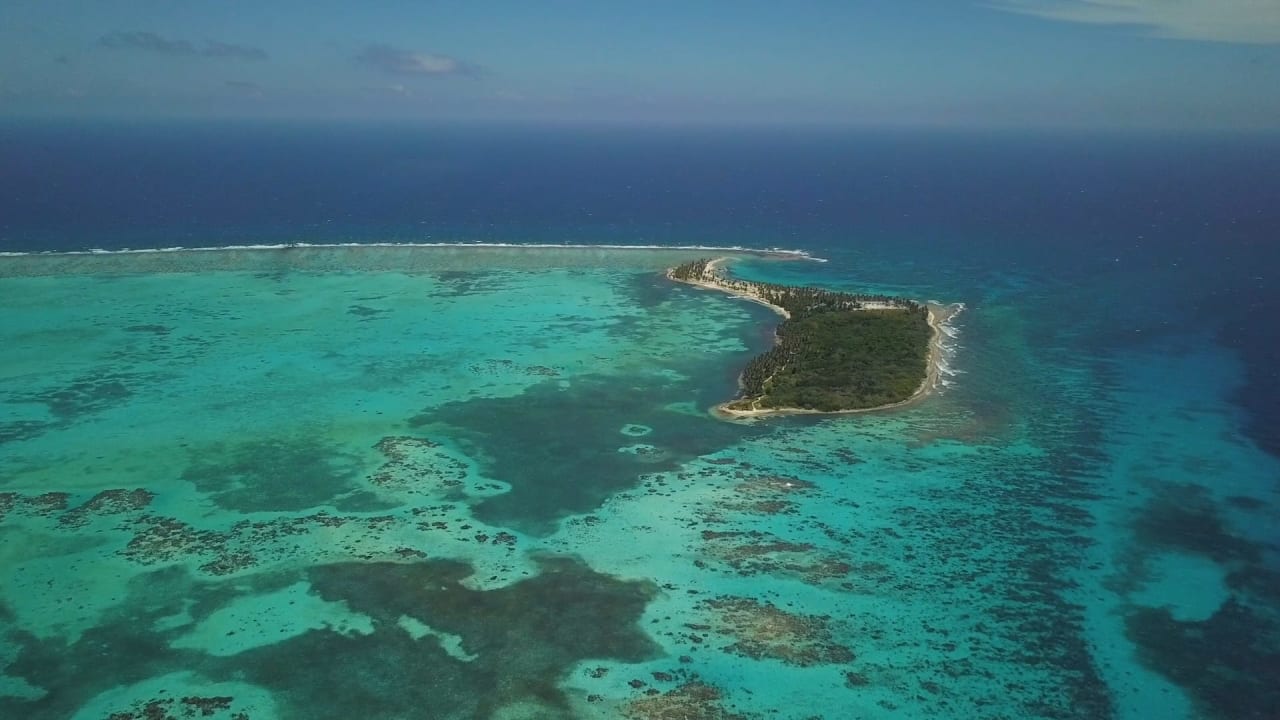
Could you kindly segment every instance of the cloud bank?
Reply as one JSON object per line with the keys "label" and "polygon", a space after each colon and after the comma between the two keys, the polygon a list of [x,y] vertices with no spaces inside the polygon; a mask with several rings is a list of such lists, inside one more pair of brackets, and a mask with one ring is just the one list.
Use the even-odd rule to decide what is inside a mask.
{"label": "cloud bank", "polygon": [[1268,44],[1280,43],[1280,0],[997,0],[989,5],[998,9],[1055,20],[1089,24],[1126,25],[1144,28],[1152,35],[1163,38],[1236,43]]}
{"label": "cloud bank", "polygon": [[99,44],[104,47],[120,50],[133,50],[171,56],[199,56],[223,59],[254,60],[265,60],[269,57],[262,48],[210,40],[201,48],[185,40],[169,39],[150,31],[118,31],[100,37]]}
{"label": "cloud bank", "polygon": [[474,77],[479,74],[479,67],[450,56],[431,53],[421,53],[404,50],[383,44],[374,44],[368,46],[355,58],[357,62],[386,73],[398,75],[439,76],[465,76]]}

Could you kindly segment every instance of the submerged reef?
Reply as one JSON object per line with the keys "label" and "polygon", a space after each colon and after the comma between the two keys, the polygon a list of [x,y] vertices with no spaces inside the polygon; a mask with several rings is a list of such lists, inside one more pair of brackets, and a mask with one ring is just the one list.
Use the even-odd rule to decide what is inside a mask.
{"label": "submerged reef", "polygon": [[253,720],[249,713],[242,711],[235,711],[233,705],[234,697],[230,696],[203,697],[199,696],[185,696],[180,698],[164,697],[134,702],[128,709],[111,713],[106,720],[187,720],[193,718],[207,718],[215,716],[227,717],[231,720]]}
{"label": "submerged reef", "polygon": [[854,654],[849,648],[836,642],[832,634],[830,617],[789,613],[769,603],[763,603],[755,599],[739,597],[724,597],[702,602],[702,607],[713,615],[715,631],[736,640],[722,650],[753,659],[770,658],[795,666],[806,667],[821,664],[844,664],[855,660]]}
{"label": "submerged reef", "polygon": [[[660,650],[637,623],[656,590],[650,583],[619,580],[593,571],[572,558],[542,557],[538,575],[495,590],[474,590],[463,584],[475,568],[458,561],[353,562],[314,566],[306,570],[260,573],[244,581],[202,580],[177,567],[141,574],[129,584],[128,598],[77,639],[45,638],[26,632],[8,632],[15,651],[5,673],[51,691],[30,700],[0,696],[0,716],[44,720],[66,717],[111,689],[163,676],[169,669],[180,668],[212,683],[243,683],[272,693],[281,717],[325,720],[356,717],[500,717],[518,707],[536,709],[535,717],[571,718],[571,702],[557,684],[575,664],[590,658],[635,663],[659,657]],[[182,639],[196,627],[215,621],[222,608],[303,582],[307,596],[361,620],[346,628],[329,624],[277,637],[269,615],[266,637],[236,646],[235,629],[214,636],[228,650],[212,654]],[[110,703],[109,717],[143,720],[198,717],[238,718],[244,710],[238,695],[149,695]],[[293,607],[274,608],[281,624]],[[108,654],[112,662],[86,661]],[[0,622],[10,618],[0,605]]]}
{"label": "submerged reef", "polygon": [[819,585],[844,578],[852,569],[850,564],[837,556],[821,550],[811,543],[789,541],[767,532],[755,530],[735,531],[704,530],[701,535],[704,542],[703,550],[707,558],[725,566],[740,576],[750,576],[764,574],[794,577],[810,585]]}
{"label": "submerged reef", "polygon": [[213,498],[221,507],[242,512],[302,510],[322,504],[336,495],[356,487],[360,469],[359,458],[309,435],[299,434],[231,443],[216,443],[190,450],[191,460],[182,477]]}
{"label": "submerged reef", "polygon": [[[686,399],[682,387],[659,381],[617,383],[602,375],[580,375],[567,387],[551,382],[541,382],[512,397],[479,397],[431,408],[410,419],[410,426],[420,432],[454,437],[469,456],[476,457],[483,476],[504,479],[511,485],[509,491],[481,498],[473,506],[477,519],[537,535],[548,535],[563,517],[594,510],[615,493],[637,487],[643,474],[676,469],[680,464],[760,431],[673,409],[672,404]],[[616,421],[621,416],[632,420],[624,425]],[[637,443],[638,433],[643,432],[643,442]]]}
{"label": "submerged reef", "polygon": [[716,687],[695,681],[658,695],[636,699],[626,704],[623,709],[623,716],[629,720],[746,720],[746,716],[731,712],[722,705],[723,693]]}
{"label": "submerged reef", "polygon": [[1280,688],[1275,681],[1280,675],[1280,653],[1275,642],[1280,636],[1280,628],[1271,618],[1232,598],[1205,621],[1177,621],[1165,608],[1136,608],[1125,619],[1126,633],[1139,649],[1141,661],[1190,691],[1206,716],[1226,720],[1240,720],[1275,717],[1280,710]]}
{"label": "submerged reef", "polygon": [[[1191,395],[1164,357],[1091,365],[1085,314],[1060,312],[1078,296],[1003,275],[992,293],[906,274],[893,282],[974,298],[985,309],[967,329],[973,346],[954,390],[903,412],[837,417],[799,415],[768,423],[722,423],[706,411],[733,393],[739,369],[772,341],[762,309],[665,279],[662,270],[715,249],[601,270],[598,259],[574,250],[574,269],[503,270],[462,252],[454,275],[405,250],[390,252],[372,275],[352,270],[374,251],[296,248],[229,259],[221,253],[76,259],[77,275],[0,278],[10,302],[0,307],[8,373],[0,380],[0,717],[36,720],[269,720],[430,717],[445,720],[794,720],[913,717],[1089,719],[1163,714],[1163,702],[1208,720],[1275,717],[1280,578],[1274,571],[1272,465],[1248,454],[1224,405]],[[1127,395],[1127,366],[1152,375],[1153,390]],[[911,313],[866,302],[855,313]],[[52,268],[67,261],[38,257],[19,264]],[[1217,372],[1192,362],[1187,379]]]}

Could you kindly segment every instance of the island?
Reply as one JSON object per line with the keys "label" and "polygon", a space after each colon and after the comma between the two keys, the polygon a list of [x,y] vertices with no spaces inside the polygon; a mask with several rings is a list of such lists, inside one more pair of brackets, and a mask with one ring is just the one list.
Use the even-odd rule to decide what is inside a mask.
{"label": "island", "polygon": [[811,287],[797,287],[729,278],[721,269],[726,259],[703,258],[671,268],[666,273],[671,280],[726,293],[768,306],[782,317],[772,348],[749,361],[739,377],[740,396],[715,408],[718,414],[730,417],[752,417],[787,414],[864,412],[902,406],[922,397],[937,385],[941,353],[941,324],[953,310],[942,306],[884,295],[847,293]]}

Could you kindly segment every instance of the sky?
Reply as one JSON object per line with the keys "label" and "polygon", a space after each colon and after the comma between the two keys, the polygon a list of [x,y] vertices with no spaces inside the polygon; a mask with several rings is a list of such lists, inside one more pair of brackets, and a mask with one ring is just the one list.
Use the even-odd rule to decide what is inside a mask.
{"label": "sky", "polygon": [[237,118],[511,123],[798,124],[953,127],[1039,127],[1280,130],[1280,0],[721,0],[521,0],[517,1],[333,0],[3,0],[0,4],[0,118]]}

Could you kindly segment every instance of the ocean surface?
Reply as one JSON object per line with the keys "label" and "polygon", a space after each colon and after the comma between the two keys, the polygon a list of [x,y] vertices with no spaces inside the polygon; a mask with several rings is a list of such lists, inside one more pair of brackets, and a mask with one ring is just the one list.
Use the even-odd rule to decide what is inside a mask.
{"label": "ocean surface", "polygon": [[[387,718],[514,719],[978,718],[1273,719],[1280,714],[1280,138],[1259,136],[779,130],[116,125],[0,125],[0,604],[0,717],[40,720]],[[662,269],[690,258],[726,255],[739,277],[965,304],[948,330],[945,383],[923,402],[883,413],[726,423],[708,410],[734,394],[738,369],[770,344],[776,317],[760,306],[666,281]]]}

